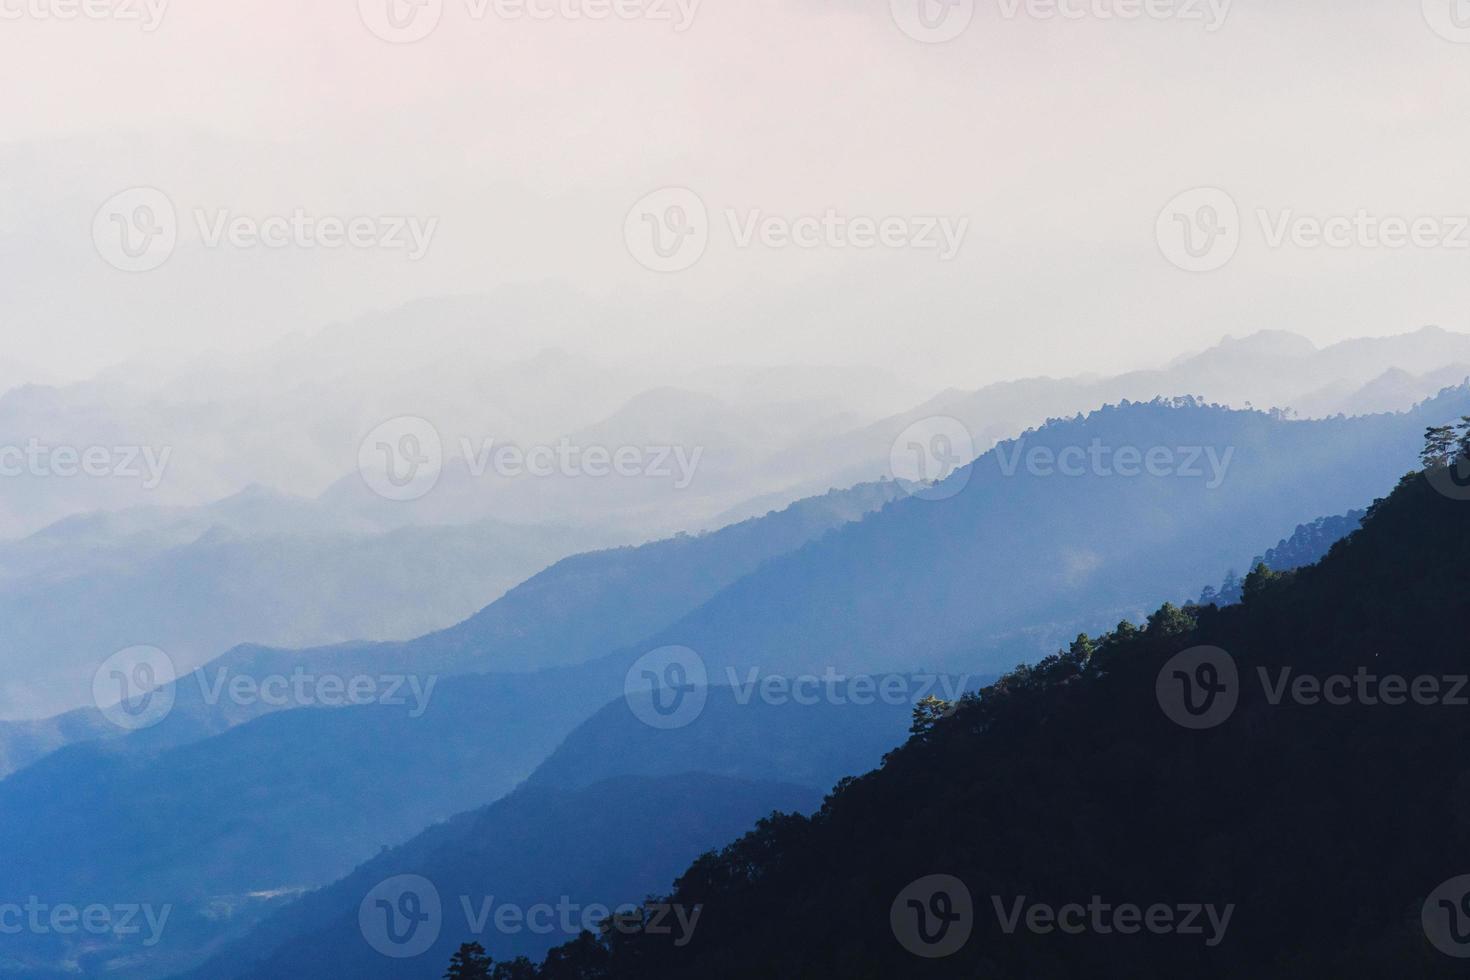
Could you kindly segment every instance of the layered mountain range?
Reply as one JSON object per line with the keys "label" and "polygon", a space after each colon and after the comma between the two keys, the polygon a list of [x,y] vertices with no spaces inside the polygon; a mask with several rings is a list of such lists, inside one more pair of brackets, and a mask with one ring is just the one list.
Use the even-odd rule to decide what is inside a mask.
{"label": "layered mountain range", "polygon": [[[1470,389],[1451,389],[1409,413],[1312,421],[1179,399],[1125,404],[1054,422],[1002,444],[934,487],[882,483],[831,494],[720,532],[566,559],[458,626],[403,643],[351,644],[301,651],[241,647],[177,682],[171,713],[157,726],[123,735],[94,711],[6,732],[13,773],[0,783],[0,802],[16,855],[0,875],[5,892],[168,903],[177,917],[168,944],[98,951],[95,970],[126,961],[135,976],[163,976],[186,969],[244,936],[301,892],[322,887],[427,826],[492,803],[522,783],[586,790],[614,774],[673,780],[686,771],[764,784],[802,782],[813,791],[875,763],[917,702],[934,693],[954,695],[1019,661],[1035,661],[1076,633],[1143,616],[1160,597],[1185,600],[1313,518],[1362,506],[1414,465],[1416,438],[1429,423],[1470,413]],[[721,723],[715,749],[690,729],[687,749],[641,745],[625,692],[649,653],[670,648],[754,721],[773,691],[838,689],[896,678],[887,723],[872,728],[848,698],[820,695],[817,705],[776,712],[763,740]],[[339,692],[357,677],[374,682],[364,703],[314,701],[335,678]],[[272,704],[257,693],[299,675],[309,697]],[[616,725],[568,758],[578,727],[596,716]],[[791,758],[776,747],[810,742],[816,757]],[[722,764],[731,742],[761,749]]]}

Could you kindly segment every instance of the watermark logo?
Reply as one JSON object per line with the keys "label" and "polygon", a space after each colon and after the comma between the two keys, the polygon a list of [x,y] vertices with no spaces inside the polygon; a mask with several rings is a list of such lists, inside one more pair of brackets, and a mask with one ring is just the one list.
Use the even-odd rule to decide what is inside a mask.
{"label": "watermark logo", "polygon": [[1463,875],[1450,879],[1439,886],[1426,898],[1421,911],[1421,921],[1426,936],[1434,947],[1447,956],[1463,959],[1470,958],[1470,875]]}
{"label": "watermark logo", "polygon": [[1449,41],[1461,44],[1470,44],[1470,0],[1422,0],[1422,8],[1425,21],[1436,34]]}
{"label": "watermark logo", "polygon": [[930,501],[949,499],[963,491],[969,482],[972,470],[968,468],[976,455],[974,440],[966,426],[958,420],[948,416],[935,416],[919,420],[907,427],[894,441],[890,450],[890,474],[907,486],[911,495]]}
{"label": "watermark logo", "polygon": [[950,875],[937,874],[918,879],[904,888],[895,899],[890,910],[890,925],[895,938],[909,952],[922,958],[935,959],[950,956],[962,949],[968,941],[974,926],[974,911],[971,893],[962,881]]}
{"label": "watermark logo", "polygon": [[363,23],[373,35],[391,44],[408,44],[422,40],[434,32],[442,18],[445,0],[358,0],[359,14]]}
{"label": "watermark logo", "polygon": [[1424,471],[1426,480],[1435,491],[1452,500],[1459,501],[1470,501],[1470,455],[1461,454],[1445,465],[1430,466]]}
{"label": "watermark logo", "polygon": [[1171,658],[1160,671],[1156,680],[1156,696],[1161,709],[1170,720],[1187,729],[1204,730],[1219,726],[1231,717],[1237,706],[1241,688],[1237,666],[1233,657],[1223,649],[1212,646],[1199,646],[1184,651]]}
{"label": "watermark logo", "polygon": [[150,187],[136,187],[122,191],[106,201],[93,216],[92,236],[97,252],[107,263],[124,272],[139,273],[155,270],[167,262],[176,248],[178,237],[178,219],[173,203],[163,191]]}
{"label": "watermark logo", "polygon": [[382,423],[366,436],[359,445],[358,462],[359,471],[368,488],[379,496],[392,501],[405,502],[420,499],[432,491],[439,481],[443,467],[443,445],[437,429],[428,420],[415,416],[401,416]]}
{"label": "watermark logo", "polygon": [[706,666],[700,655],[688,647],[673,645],[647,652],[636,661],[625,676],[624,698],[634,716],[650,727],[666,730],[682,728],[693,723],[702,713],[708,700],[708,674]]}
{"label": "watermark logo", "polygon": [[135,646],[118,651],[106,659],[93,676],[93,702],[111,724],[128,731],[138,731],[157,725],[165,719],[172,710],[176,697],[175,681],[177,676],[173,661],[163,650],[151,646]]}
{"label": "watermark logo", "polygon": [[1159,249],[1166,259],[1180,269],[1197,273],[1216,271],[1230,262],[1239,248],[1242,232],[1239,208],[1231,196],[1220,188],[1202,187],[1179,194],[1166,205],[1157,218],[1156,238]]}
{"label": "watermark logo", "polygon": [[922,43],[937,44],[953,40],[961,35],[970,27],[976,13],[976,0],[890,0],[890,7],[893,19],[901,31],[909,37]]}
{"label": "watermark logo", "polygon": [[433,883],[420,875],[400,875],[382,881],[366,895],[360,904],[358,920],[362,936],[375,951],[389,958],[406,959],[420,956],[431,948],[439,937],[443,921],[441,899]]}
{"label": "watermark logo", "polygon": [[710,239],[710,222],[707,208],[698,194],[686,188],[666,188],[654,192],[639,200],[627,214],[624,226],[625,241],[632,256],[644,267],[656,272],[669,273],[684,271],[694,266],[704,255]]}

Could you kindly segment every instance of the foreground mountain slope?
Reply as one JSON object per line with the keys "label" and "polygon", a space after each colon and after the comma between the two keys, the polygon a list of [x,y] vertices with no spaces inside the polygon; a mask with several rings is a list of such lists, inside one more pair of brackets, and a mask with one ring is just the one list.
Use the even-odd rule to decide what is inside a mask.
{"label": "foreground mountain slope", "polygon": [[[879,770],[843,785],[816,816],[781,818],[690,867],[667,900],[704,907],[699,931],[682,948],[656,936],[613,937],[611,953],[583,943],[540,972],[542,979],[820,977],[1178,977],[1229,978],[1463,976],[1460,961],[1435,949],[1428,935],[1459,957],[1470,951],[1461,916],[1470,848],[1470,770],[1455,750],[1470,734],[1459,627],[1470,614],[1470,504],[1441,495],[1416,473],[1370,510],[1364,526],[1315,565],[1283,576],[1253,576],[1238,607],[1159,610],[1142,629],[1125,627],[1009,676],[909,740]],[[1209,905],[1230,919],[1192,932],[1160,926],[1102,931],[1092,905]],[[1214,674],[1219,702],[1191,701],[1209,716],[1184,713],[1181,676],[1212,680],[1175,657],[1188,651],[1239,671]],[[1082,929],[1066,935],[1045,915],[1004,928],[1013,908],[1080,902]],[[950,917],[944,930],[928,919],[929,946],[907,923],[921,911]],[[1347,686],[1279,688],[1284,669],[1289,680],[1345,677]],[[1323,690],[1350,691],[1343,704],[1323,701]],[[1359,687],[1359,675],[1383,679],[1379,686]],[[934,890],[932,874],[958,879]]]}
{"label": "foreground mountain slope", "polygon": [[[363,980],[438,979],[450,952],[463,942],[478,940],[502,958],[539,955],[582,932],[587,906],[635,905],[666,886],[678,869],[711,846],[775,811],[811,811],[821,804],[821,791],[791,784],[688,773],[671,777],[616,777],[573,791],[528,787],[479,812],[468,814],[374,860],[331,888],[305,898],[267,925],[287,925],[301,932],[239,976],[257,980],[290,980],[305,976],[349,976]],[[378,937],[359,920],[359,907],[375,885],[406,874],[430,884],[442,903],[438,939],[425,951],[407,959],[388,958],[367,940]],[[196,977],[223,980],[236,976],[229,962],[205,967]],[[506,906],[527,916],[526,921],[496,920],[495,913]],[[532,909],[562,906],[569,912],[537,914]],[[599,833],[586,832],[594,814]],[[584,923],[595,928],[596,915]],[[487,906],[492,914],[479,922]]]}
{"label": "foreground mountain slope", "polygon": [[[536,787],[582,788],[606,773],[634,774],[655,777],[694,771],[741,778],[784,781],[826,791],[841,778],[869,770],[908,728],[914,702],[923,698],[919,683],[901,685],[904,697],[857,705],[819,698],[807,703],[769,701],[752,691],[723,687],[711,688],[700,715],[687,725],[670,730],[646,724],[622,698],[608,705],[574,731],[533,773],[526,785]],[[981,678],[944,678],[932,685],[935,692],[974,689]]]}
{"label": "foreground mountain slope", "polygon": [[[765,810],[734,807],[752,820],[774,809],[810,808],[839,779],[871,768],[904,733],[911,722],[912,704],[771,704],[728,689],[713,689],[701,714],[691,724],[675,729],[656,729],[637,718],[623,699],[612,702],[575,730],[512,797],[471,814],[458,816],[356,869],[351,875],[284,908],[189,976],[223,980],[291,975],[286,967],[309,955],[326,962],[354,962],[357,976],[436,976],[440,958],[425,953],[409,962],[362,962],[365,942],[359,930],[343,929],[371,884],[396,874],[412,873],[437,881],[446,876],[474,878],[484,892],[501,895],[514,884],[553,902],[560,894],[545,876],[552,867],[578,872],[572,861],[561,856],[536,870],[495,850],[505,834],[503,812],[517,813],[548,835],[567,834],[566,846],[596,840],[602,853],[594,862],[630,861],[636,853],[668,871],[654,883],[626,881],[617,894],[637,898],[667,887],[680,863],[669,864],[669,839],[660,820],[644,835],[586,834],[586,815],[607,810],[609,787],[644,786],[658,793],[694,794],[683,811],[708,823],[728,821],[731,798],[722,790],[697,800],[701,787],[721,790],[724,781],[792,787],[784,802],[769,799]],[[479,937],[498,953],[539,953],[569,936]],[[471,937],[468,929],[444,935],[449,949]],[[719,838],[711,836],[699,849],[714,845]],[[484,849],[496,859],[480,862]]]}

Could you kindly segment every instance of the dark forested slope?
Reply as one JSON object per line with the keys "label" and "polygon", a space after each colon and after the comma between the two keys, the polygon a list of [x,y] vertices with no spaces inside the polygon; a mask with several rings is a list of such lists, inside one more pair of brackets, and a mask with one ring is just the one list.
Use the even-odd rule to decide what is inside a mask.
{"label": "dark forested slope", "polygon": [[678,947],[661,935],[612,933],[611,947],[586,939],[557,953],[541,970],[542,978],[929,977],[1358,977],[1461,976],[1470,947],[1470,846],[1470,764],[1459,749],[1470,736],[1470,660],[1462,635],[1470,610],[1470,502],[1452,499],[1415,474],[1370,509],[1363,526],[1315,565],[1287,574],[1253,573],[1240,606],[1160,610],[1142,627],[1121,628],[1004,679],[919,731],[875,772],[844,783],[814,817],[781,817],[689,868],[666,901],[703,910],[693,939]]}

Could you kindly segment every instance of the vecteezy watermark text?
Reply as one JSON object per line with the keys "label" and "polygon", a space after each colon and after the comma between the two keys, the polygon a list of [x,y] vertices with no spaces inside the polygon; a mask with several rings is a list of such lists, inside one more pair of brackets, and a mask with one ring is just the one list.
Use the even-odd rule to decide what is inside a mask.
{"label": "vecteezy watermark text", "polygon": [[966,690],[970,678],[968,674],[957,677],[929,674],[845,675],[828,666],[822,675],[808,674],[792,676],[762,673],[759,667],[749,667],[742,673],[732,666],[725,669],[725,679],[737,704],[746,705],[758,697],[761,703],[774,706],[790,704],[809,706],[820,704],[868,706],[880,703],[895,706],[915,703],[933,695],[950,702],[956,701]]}
{"label": "vecteezy watermark text", "polygon": [[1057,906],[1028,900],[1026,896],[1016,897],[1005,903],[1000,896],[992,896],[991,901],[1002,930],[1006,935],[1014,934],[1022,925],[1028,932],[1043,935],[1059,932],[1063,934],[1129,935],[1143,932],[1158,935],[1202,936],[1206,947],[1213,948],[1222,943],[1235,909],[1234,903],[1219,907],[1210,903],[1152,904],[1145,906],[1132,903],[1111,904],[1094,894],[1086,904],[1072,902]]}
{"label": "vecteezy watermark text", "polygon": [[[1291,207],[1273,209],[1258,207],[1252,212],[1263,244],[1268,250],[1314,250],[1387,252],[1406,251],[1470,251],[1470,214],[1389,214],[1358,207],[1349,212],[1308,214]],[[1202,186],[1178,195],[1161,211],[1156,224],[1156,236],[1161,252],[1173,265],[1190,272],[1211,272],[1224,267],[1234,258],[1245,237],[1246,226],[1235,198],[1220,188]]]}
{"label": "vecteezy watermark text", "polygon": [[598,932],[605,924],[609,930],[629,935],[638,933],[669,936],[674,946],[683,947],[689,943],[702,911],[701,905],[690,908],[680,904],[656,903],[642,906],[630,903],[614,907],[596,903],[582,904],[562,895],[555,903],[542,902],[529,905],[496,901],[494,896],[460,896],[460,905],[470,932],[477,936],[492,931],[500,936],[527,933],[544,936],[557,934],[574,937],[584,932]]}
{"label": "vecteezy watermark text", "polygon": [[1015,20],[1023,17],[1043,21],[1135,21],[1144,20],[1198,23],[1209,33],[1217,32],[1227,22],[1234,0],[996,0],[1003,20]]}
{"label": "vecteezy watermark text", "polygon": [[[463,0],[463,13],[469,20],[477,22],[493,17],[504,22],[532,22],[565,21],[569,22],[640,21],[671,25],[675,33],[684,33],[692,26],[702,0]],[[446,10],[446,0],[358,0],[359,15],[364,25],[375,37],[393,44],[410,44],[425,39],[437,30]]]}
{"label": "vecteezy watermark text", "polygon": [[101,21],[114,21],[120,23],[135,23],[146,33],[155,32],[161,25],[171,0],[0,0],[0,21],[70,22],[78,20]]}
{"label": "vecteezy watermark text", "polygon": [[[1218,947],[1224,940],[1236,907],[1233,903],[1222,906],[1210,903],[1138,903],[1105,901],[1101,895],[1092,895],[1087,902],[1074,901],[1056,905],[1019,896],[991,895],[989,900],[1001,933],[1007,937],[1023,930],[1036,935],[1130,935],[1139,934],[1199,936],[1207,948]],[[890,907],[890,924],[895,938],[905,949],[919,957],[934,959],[953,955],[966,945],[977,923],[974,899],[964,881],[951,875],[938,874],[922,877],[902,888]]]}
{"label": "vecteezy watermark text", "polygon": [[[844,674],[829,666],[820,674],[764,674],[759,667],[725,667],[723,681],[736,705],[747,706],[754,702],[777,707],[791,705],[806,707],[822,704],[839,706],[914,705],[933,695],[954,704],[968,688],[970,675],[906,674]],[[673,645],[656,649],[641,656],[626,672],[624,698],[632,714],[650,727],[668,730],[686,727],[702,715],[709,696],[710,675],[703,657],[688,647]]]}
{"label": "vecteezy watermark text", "polygon": [[99,937],[109,936],[120,939],[142,936],[141,945],[151,948],[159,943],[173,909],[172,905],[155,906],[145,903],[99,904],[48,903],[35,896],[31,896],[23,903],[0,903],[0,935],[54,935],[69,936],[81,934]]}
{"label": "vecteezy watermark text", "polygon": [[[456,906],[463,919],[462,929],[456,923],[456,934],[512,936],[528,933],[539,936],[562,935],[572,939],[585,931],[666,937],[676,948],[689,944],[702,913],[702,907],[670,903],[628,903],[612,907],[598,903],[581,903],[564,894],[554,902],[519,903],[498,900],[495,896],[460,894]],[[376,952],[393,959],[410,959],[429,951],[443,931],[446,917],[445,903],[433,881],[416,874],[400,874],[378,883],[364,897],[359,906],[359,928],[364,939]]]}
{"label": "vecteezy watermark text", "polygon": [[0,446],[0,477],[9,478],[25,476],[52,478],[86,477],[139,480],[145,490],[156,489],[162,482],[172,456],[173,448],[135,445],[93,446],[56,445],[46,444],[33,437],[23,445],[9,444]]}
{"label": "vecteezy watermark text", "polygon": [[[995,0],[999,17],[1006,22],[1027,19],[1044,22],[1100,21],[1104,22],[1173,21],[1203,25],[1206,32],[1215,33],[1226,23],[1234,0]],[[899,29],[911,38],[927,44],[939,44],[956,39],[970,28],[980,5],[976,0],[890,0],[891,14]]]}
{"label": "vecteezy watermark text", "polygon": [[[205,249],[334,251],[346,249],[404,253],[410,262],[426,257],[439,226],[439,218],[404,214],[327,214],[299,206],[280,213],[246,213],[227,208],[199,207],[190,209],[196,242]],[[183,227],[171,197],[155,187],[134,187],[116,194],[100,207],[93,218],[92,238],[99,255],[109,264],[124,272],[147,272],[161,267],[175,252]]]}
{"label": "vecteezy watermark text", "polygon": [[332,708],[372,705],[408,708],[408,718],[417,719],[426,713],[438,679],[438,675],[394,674],[345,674],[317,672],[298,666],[288,674],[274,673],[259,677],[242,673],[232,673],[229,667],[222,666],[212,670],[200,669],[195,674],[204,703],[213,706],[226,699],[237,706],[262,705],[275,708],[318,707]]}
{"label": "vecteezy watermark text", "polygon": [[1095,437],[1086,447],[1075,445],[1060,447],[1034,446],[1027,450],[1025,438],[996,447],[996,455],[1001,474],[1012,478],[1023,468],[1033,477],[1142,477],[1193,479],[1205,480],[1206,489],[1217,489],[1223,484],[1235,452],[1234,447],[1192,446],[1112,447]]}
{"label": "vecteezy watermark text", "polygon": [[[439,678],[435,675],[382,673],[374,674],[310,670],[299,664],[288,672],[272,672],[259,675],[235,671],[228,664],[193,671],[201,702],[212,707],[226,701],[239,707],[296,708],[337,708],[372,705],[408,708],[408,718],[419,719],[426,713]],[[93,683],[94,703],[108,721],[125,730],[136,731],[157,725],[170,714],[176,702],[180,683],[173,659],[157,646],[135,646],[113,653],[95,672]]]}
{"label": "vecteezy watermark text", "polygon": [[[846,213],[830,207],[819,213],[790,215],[772,214],[760,208],[727,208],[722,212],[731,244],[738,249],[764,248],[772,250],[902,250],[931,253],[944,262],[953,260],[962,248],[970,226],[970,217],[930,214],[877,216]],[[688,270],[704,256],[713,234],[709,210],[700,195],[686,188],[663,188],[644,197],[631,208],[624,221],[624,239],[630,253],[638,263],[653,271],[669,273]]]}
{"label": "vecteezy watermark text", "polygon": [[910,249],[918,251],[936,251],[939,261],[950,261],[959,253],[970,224],[969,217],[940,215],[871,217],[863,216],[850,217],[828,207],[821,215],[770,215],[757,208],[742,212],[728,208],[724,213],[735,247],[748,248],[757,244],[770,249],[798,248],[803,249]]}
{"label": "vecteezy watermark text", "polygon": [[[570,479],[636,478],[666,481],[676,490],[686,490],[693,482],[704,455],[704,447],[672,445],[626,445],[622,446],[580,445],[564,437],[556,443],[524,446],[488,438],[477,441],[464,435],[458,441],[459,454],[467,475],[477,479],[490,475],[507,479],[560,477]],[[437,485],[445,465],[445,445],[435,425],[418,416],[401,416],[377,426],[359,445],[359,472],[370,490],[388,500],[409,501],[425,497]]]}
{"label": "vecteezy watermark text", "polygon": [[[1250,675],[1259,683],[1264,703],[1272,708],[1288,704],[1304,707],[1470,707],[1470,674],[1410,675],[1380,672],[1361,665],[1352,671],[1322,675],[1299,671],[1291,666],[1257,666]],[[1237,708],[1245,681],[1233,656],[1219,647],[1200,645],[1173,656],[1156,675],[1156,695],[1164,715],[1183,727],[1198,730],[1217,727],[1227,721]]]}

